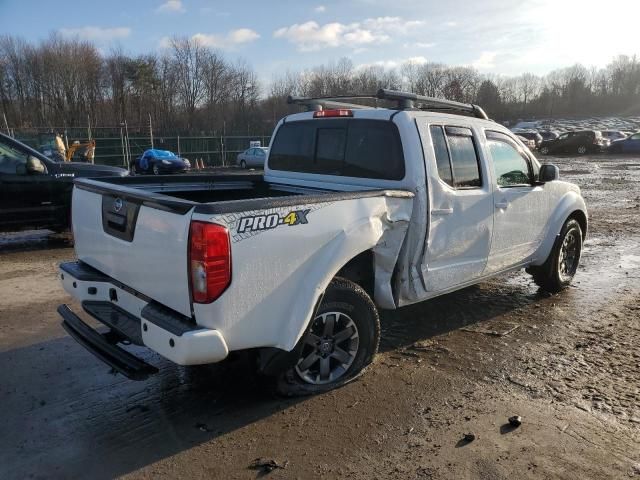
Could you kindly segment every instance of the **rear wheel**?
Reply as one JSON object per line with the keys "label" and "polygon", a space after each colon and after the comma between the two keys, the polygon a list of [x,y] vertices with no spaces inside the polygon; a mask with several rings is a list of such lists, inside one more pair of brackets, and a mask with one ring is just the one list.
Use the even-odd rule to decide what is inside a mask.
{"label": "rear wheel", "polygon": [[582,145],[577,148],[577,153],[581,155],[585,155],[583,154],[587,153],[587,149],[586,146]]}
{"label": "rear wheel", "polygon": [[542,146],[539,150],[541,154],[546,155],[549,153],[549,147],[547,146]]}
{"label": "rear wheel", "polygon": [[376,308],[369,296],[360,286],[348,280],[337,277],[330,284],[309,330],[301,340],[302,344],[301,352],[295,366],[277,377],[277,392],[287,396],[308,395],[325,392],[345,384],[360,376],[377,352],[380,334],[379,316]]}
{"label": "rear wheel", "polygon": [[245,160],[241,160],[240,165],[242,169],[246,169],[247,167]]}
{"label": "rear wheel", "polygon": [[160,169],[158,165],[156,164],[154,164],[152,168],[152,171],[154,175],[160,175]]}
{"label": "rear wheel", "polygon": [[537,285],[548,292],[556,293],[567,287],[571,282],[578,268],[582,248],[583,234],[579,223],[574,219],[570,218],[565,223],[546,262],[540,266],[529,267],[527,270],[532,276]]}

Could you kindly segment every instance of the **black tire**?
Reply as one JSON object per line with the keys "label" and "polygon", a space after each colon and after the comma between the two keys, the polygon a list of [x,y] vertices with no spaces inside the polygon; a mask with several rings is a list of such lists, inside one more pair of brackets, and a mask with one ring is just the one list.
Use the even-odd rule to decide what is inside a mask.
{"label": "black tire", "polygon": [[[378,349],[380,334],[380,323],[377,308],[363,288],[351,281],[337,276],[331,282],[309,330],[301,340],[300,356],[295,366],[276,377],[276,390],[278,394],[286,396],[302,396],[322,393],[344,385],[359,377],[372,361]],[[322,353],[325,337],[319,338],[319,327],[326,325],[332,316],[337,325],[348,323],[352,330],[355,326],[357,338],[352,337],[336,342],[332,348],[346,352],[341,348],[353,349],[349,354],[352,358],[351,363],[345,367],[346,363],[342,363],[334,357],[335,351]],[[321,379],[320,363],[325,360],[331,365],[330,378],[336,373],[336,379]],[[325,383],[312,383],[314,380],[304,379],[312,375],[317,365],[318,373],[316,381]],[[300,369],[306,359],[310,368],[302,373]],[[335,338],[348,331],[346,328],[335,333]],[[307,360],[314,355],[321,357],[311,363]],[[357,340],[357,347],[352,347]],[[318,343],[312,339],[317,337]]]}
{"label": "black tire", "polygon": [[154,175],[160,175],[160,169],[158,165],[154,163],[151,170]]}
{"label": "black tire", "polygon": [[[551,252],[545,263],[540,266],[533,266],[528,268],[527,272],[531,274],[536,284],[542,289],[551,293],[556,293],[566,288],[571,282],[577,270],[582,250],[583,234],[582,230],[578,221],[570,217],[564,224],[559,236],[557,237]],[[565,262],[566,251],[562,250],[566,242],[571,243],[570,237],[575,241],[575,252],[567,260],[570,264]]]}
{"label": "black tire", "polygon": [[540,148],[539,151],[542,155],[546,155],[549,154],[549,148],[548,146],[544,146]]}
{"label": "black tire", "polygon": [[245,160],[241,160],[240,165],[240,166],[242,169],[246,169],[247,167]]}
{"label": "black tire", "polygon": [[586,146],[582,145],[578,147],[576,151],[578,155],[583,155],[589,152]]}

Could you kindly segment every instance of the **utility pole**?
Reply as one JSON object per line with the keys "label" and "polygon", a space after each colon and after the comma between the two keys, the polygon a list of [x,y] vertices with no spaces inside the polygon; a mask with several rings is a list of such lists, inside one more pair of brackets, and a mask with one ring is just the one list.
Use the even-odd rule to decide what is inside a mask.
{"label": "utility pole", "polygon": [[125,143],[127,154],[126,159],[127,167],[129,170],[130,166],[130,163],[131,155],[129,139],[128,131],[128,127],[126,119],[124,120],[125,132]]}
{"label": "utility pole", "polygon": [[121,143],[123,160],[128,166],[128,163],[126,159],[126,155],[125,148],[123,132],[122,125],[121,123],[120,131]]}
{"label": "utility pole", "polygon": [[8,124],[7,119],[5,112],[3,112],[3,116],[5,128],[7,132],[8,135],[12,135],[11,134]]}
{"label": "utility pole", "polygon": [[150,135],[151,147],[153,150],[154,146],[154,141],[153,136],[152,123],[151,114],[150,113],[148,114],[149,118],[149,127]]}

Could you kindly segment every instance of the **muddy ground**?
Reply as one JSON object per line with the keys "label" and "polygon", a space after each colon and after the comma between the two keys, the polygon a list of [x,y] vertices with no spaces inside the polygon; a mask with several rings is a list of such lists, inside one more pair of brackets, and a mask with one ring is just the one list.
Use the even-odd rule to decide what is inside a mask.
{"label": "muddy ground", "polygon": [[[57,304],[71,301],[56,282],[56,264],[73,257],[73,250],[62,240],[40,232],[0,235],[0,478],[85,478],[132,477],[257,478],[266,472],[249,468],[256,458],[275,460],[281,467],[268,474],[269,478],[521,479],[526,478],[604,479],[640,476],[640,158],[595,156],[552,160],[561,167],[562,176],[581,185],[591,214],[591,226],[581,267],[572,287],[555,297],[540,293],[524,271],[396,312],[384,312],[382,352],[362,380],[320,397],[288,400],[275,397],[254,376],[243,358],[208,367],[179,368],[144,350],[137,352],[162,370],[147,382],[133,382],[114,374],[64,333],[55,312]],[[514,430],[506,422],[511,415],[522,415],[523,425]],[[464,433],[476,434],[473,442],[462,441]]]}

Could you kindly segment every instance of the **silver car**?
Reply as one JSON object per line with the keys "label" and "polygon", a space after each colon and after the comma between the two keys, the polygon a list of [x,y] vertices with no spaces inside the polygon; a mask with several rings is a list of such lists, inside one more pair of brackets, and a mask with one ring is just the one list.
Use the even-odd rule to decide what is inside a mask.
{"label": "silver car", "polygon": [[266,157],[268,152],[268,148],[264,147],[258,147],[254,148],[250,148],[241,153],[237,157],[237,165],[244,169],[252,167],[264,168]]}

